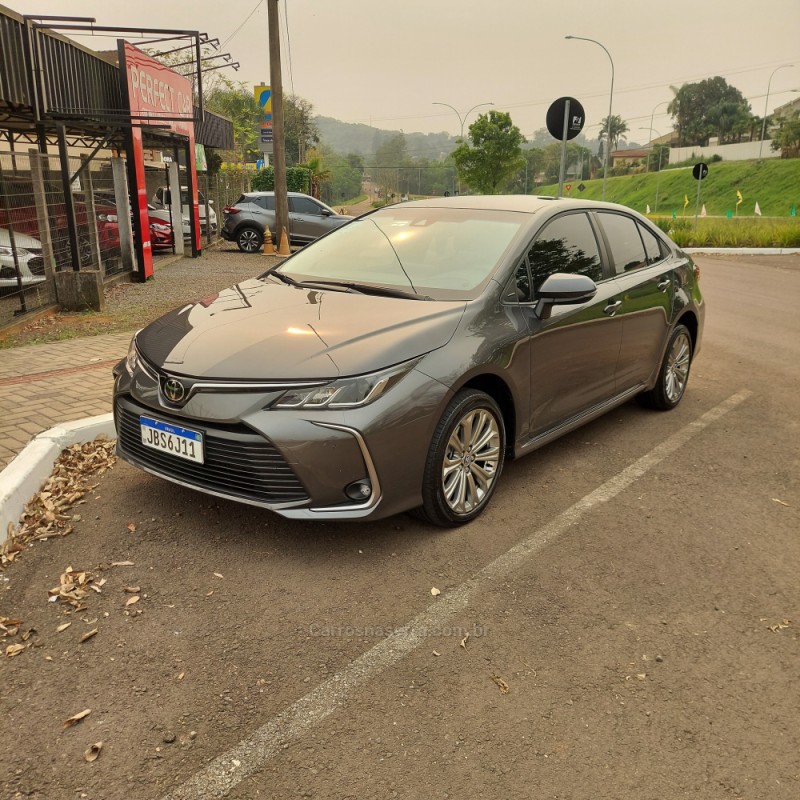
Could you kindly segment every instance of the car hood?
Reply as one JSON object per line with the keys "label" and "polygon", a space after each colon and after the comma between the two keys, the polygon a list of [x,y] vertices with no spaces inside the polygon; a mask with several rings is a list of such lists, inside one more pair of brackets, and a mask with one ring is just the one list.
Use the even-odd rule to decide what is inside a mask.
{"label": "car hood", "polygon": [[[42,250],[42,245],[40,241],[30,236],[15,231],[14,236],[15,243],[17,248],[33,250]],[[11,237],[8,229],[0,228],[0,246],[7,247],[11,247]]]}
{"label": "car hood", "polygon": [[268,280],[252,279],[167,314],[137,334],[137,346],[144,359],[170,373],[218,379],[255,380],[315,380],[362,374],[408,360],[443,346],[453,335],[464,311],[465,302],[430,302],[288,286]]}

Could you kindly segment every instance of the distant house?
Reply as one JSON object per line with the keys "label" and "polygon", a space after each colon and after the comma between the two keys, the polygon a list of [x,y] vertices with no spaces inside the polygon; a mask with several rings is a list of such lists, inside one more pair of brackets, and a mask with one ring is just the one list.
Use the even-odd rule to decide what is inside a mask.
{"label": "distant house", "polygon": [[650,152],[648,149],[631,149],[627,150],[617,150],[610,152],[611,168],[622,166],[633,166],[645,162]]}

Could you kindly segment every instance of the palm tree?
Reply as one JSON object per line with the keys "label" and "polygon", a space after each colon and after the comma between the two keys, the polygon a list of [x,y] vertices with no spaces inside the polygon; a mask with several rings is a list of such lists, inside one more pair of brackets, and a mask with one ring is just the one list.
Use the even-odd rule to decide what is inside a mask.
{"label": "palm tree", "polygon": [[321,156],[314,154],[313,157],[308,159],[306,163],[296,165],[310,170],[311,176],[311,181],[310,194],[315,198],[320,199],[320,190],[321,184],[328,181],[331,176],[331,172],[323,167]]}
{"label": "palm tree", "polygon": [[610,140],[608,144],[609,155],[616,150],[620,139],[625,139],[624,134],[630,131],[625,121],[618,115],[611,115],[609,127],[609,117],[604,118],[601,123],[602,128],[598,137],[601,141],[608,136]]}

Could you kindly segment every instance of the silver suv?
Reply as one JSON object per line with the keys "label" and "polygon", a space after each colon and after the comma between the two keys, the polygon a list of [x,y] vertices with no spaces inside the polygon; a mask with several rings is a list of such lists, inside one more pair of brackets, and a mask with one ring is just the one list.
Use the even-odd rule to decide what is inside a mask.
{"label": "silver suv", "polygon": [[[264,231],[268,227],[275,243],[280,242],[280,233],[275,230],[275,192],[246,192],[232,205],[224,209],[225,218],[221,233],[223,239],[235,242],[241,251],[251,253],[260,250],[264,241]],[[305,245],[334,229],[351,221],[353,217],[338,214],[324,203],[306,194],[288,192],[289,214],[289,229],[287,233],[290,244]]]}

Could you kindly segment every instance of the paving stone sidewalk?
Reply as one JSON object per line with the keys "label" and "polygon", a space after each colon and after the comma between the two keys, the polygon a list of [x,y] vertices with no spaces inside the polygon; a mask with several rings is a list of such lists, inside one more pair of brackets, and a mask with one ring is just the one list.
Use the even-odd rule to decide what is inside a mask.
{"label": "paving stone sidewalk", "polygon": [[110,412],[113,382],[112,367],[126,352],[133,331],[41,344],[29,345],[0,351],[0,468],[5,467],[35,435],[60,423]]}

